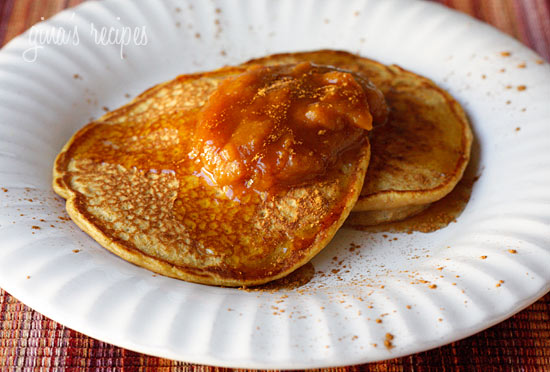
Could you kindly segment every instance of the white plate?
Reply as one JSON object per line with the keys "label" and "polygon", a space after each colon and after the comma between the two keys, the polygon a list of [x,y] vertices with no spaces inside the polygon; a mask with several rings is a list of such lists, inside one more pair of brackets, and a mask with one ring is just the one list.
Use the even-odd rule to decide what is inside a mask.
{"label": "white plate", "polygon": [[[535,62],[541,58],[514,40],[470,18],[429,2],[391,0],[377,1],[154,1],[95,1],[61,13],[27,33],[13,40],[0,53],[0,185],[9,191],[0,193],[0,286],[25,303],[54,320],[93,337],[139,352],[185,361],[222,366],[261,368],[297,368],[348,365],[392,358],[436,347],[478,332],[514,314],[541,297],[550,287],[550,67]],[[382,235],[342,230],[312,264],[327,276],[317,275],[305,288],[270,293],[196,285],[158,276],[130,264],[107,252],[69,221],[59,221],[65,215],[64,204],[50,189],[52,162],[57,152],[77,129],[103,112],[103,106],[113,109],[150,86],[190,71],[207,70],[275,52],[309,50],[321,48],[343,49],[406,68],[434,79],[458,98],[470,115],[479,147],[481,177],[475,185],[470,202],[457,222],[433,234],[390,234],[391,242]],[[127,44],[121,53],[119,46],[96,44],[93,31],[102,29],[145,28],[147,45]],[[78,40],[70,38],[60,45],[41,45],[35,61],[32,40],[41,33],[61,30],[78,32]],[[331,275],[335,255],[349,271]],[[395,335],[392,350],[383,346],[386,333]],[[349,252],[351,242],[362,245],[358,251]]]}

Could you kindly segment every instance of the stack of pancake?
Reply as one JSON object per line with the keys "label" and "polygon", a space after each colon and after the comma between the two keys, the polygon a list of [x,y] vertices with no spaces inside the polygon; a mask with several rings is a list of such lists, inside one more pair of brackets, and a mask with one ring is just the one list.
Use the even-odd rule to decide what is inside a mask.
{"label": "stack of pancake", "polygon": [[[229,286],[247,286],[261,284],[283,277],[306,263],[327,245],[346,219],[350,225],[366,226],[404,219],[420,212],[449,193],[461,178],[469,160],[472,134],[464,111],[452,97],[430,80],[395,66],[389,66],[345,52],[317,51],[311,52],[273,55],[211,72],[185,75],[151,88],[126,105],[85,126],[72,137],[59,154],[54,165],[54,190],[67,200],[67,211],[76,224],[107,249],[126,260],[161,274],[198,283]],[[384,95],[389,111],[387,123],[375,127],[350,159],[333,165],[336,170],[268,197],[264,195],[249,195],[239,199],[229,198],[218,188],[201,181],[192,162],[188,161],[194,128],[190,117],[204,106],[220,84],[228,77],[241,74],[252,66],[290,65],[302,62],[333,67],[372,82]],[[175,159],[186,166],[167,167]]]}

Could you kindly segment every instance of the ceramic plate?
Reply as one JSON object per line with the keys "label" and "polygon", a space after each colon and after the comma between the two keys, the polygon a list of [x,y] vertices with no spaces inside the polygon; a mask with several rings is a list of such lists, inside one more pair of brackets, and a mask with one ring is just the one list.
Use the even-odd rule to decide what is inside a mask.
{"label": "ceramic plate", "polygon": [[[550,289],[550,67],[533,52],[488,26],[432,3],[405,0],[317,1],[198,1],[113,1],[90,2],[59,14],[10,42],[0,53],[0,187],[0,286],[34,309],[67,326],[95,338],[136,351],[167,358],[210,365],[258,368],[298,368],[348,365],[392,358],[433,348],[468,336],[507,318],[537,300]],[[93,118],[119,106],[152,85],[185,73],[208,70],[276,52],[313,50],[322,48],[341,49],[400,66],[429,77],[451,92],[465,106],[475,131],[478,180],[474,186],[470,201],[457,222],[431,234],[372,233],[343,229],[312,262],[318,274],[304,287],[270,292],[246,291],[193,284],[153,275],[108,253],[67,219],[63,201],[50,190],[53,158],[73,133]],[[389,333],[394,339],[383,345]]]}

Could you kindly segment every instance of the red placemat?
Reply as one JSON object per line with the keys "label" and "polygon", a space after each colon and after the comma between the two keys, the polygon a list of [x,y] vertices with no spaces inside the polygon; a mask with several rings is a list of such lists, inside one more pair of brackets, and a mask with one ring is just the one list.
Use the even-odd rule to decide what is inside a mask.
{"label": "red placemat", "polygon": [[[81,371],[85,370],[114,371],[122,370],[127,371],[222,371],[227,369],[188,364],[144,355],[101,342],[60,325],[21,303],[0,288],[0,371]],[[467,339],[430,351],[383,362],[326,370],[343,371],[469,371],[550,371],[550,293],[530,307],[510,319]],[[497,27],[518,39],[535,50],[550,62],[550,0],[436,0],[441,3],[472,15]],[[62,9],[79,4],[83,0],[0,0],[0,46],[4,44],[42,19],[48,18]]]}

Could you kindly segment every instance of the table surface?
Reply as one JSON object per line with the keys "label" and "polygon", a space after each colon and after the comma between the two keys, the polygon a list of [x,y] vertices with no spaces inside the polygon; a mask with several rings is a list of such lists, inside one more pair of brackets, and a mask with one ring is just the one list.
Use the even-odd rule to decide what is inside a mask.
{"label": "table surface", "polygon": [[[26,306],[0,288],[0,371],[29,370],[54,371],[109,370],[140,371],[176,371],[185,370],[218,371],[227,369],[188,364],[144,355],[108,344],[83,335],[49,319]],[[426,352],[382,362],[327,370],[400,371],[466,371],[470,370],[499,371],[550,371],[550,293],[537,302],[513,317],[485,331],[463,340]],[[433,0],[466,13],[491,24],[516,38],[539,53],[545,60],[550,61],[550,0]],[[46,19],[63,9],[79,4],[84,0],[0,0],[0,46],[4,44],[42,19]]]}

